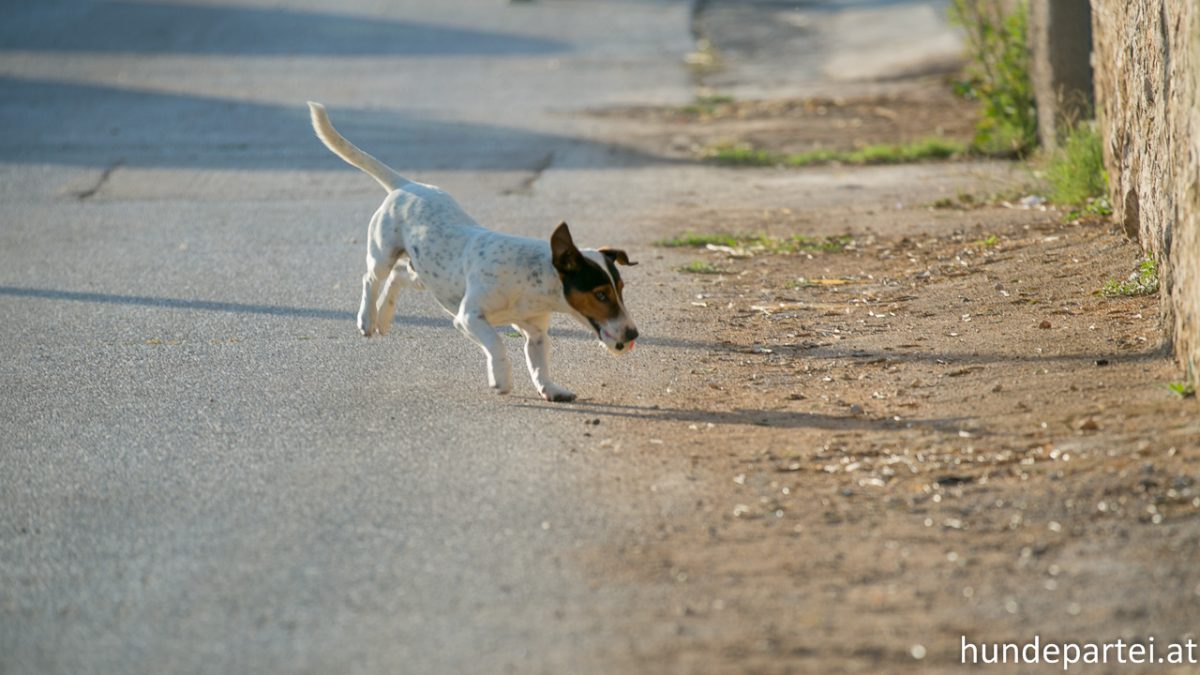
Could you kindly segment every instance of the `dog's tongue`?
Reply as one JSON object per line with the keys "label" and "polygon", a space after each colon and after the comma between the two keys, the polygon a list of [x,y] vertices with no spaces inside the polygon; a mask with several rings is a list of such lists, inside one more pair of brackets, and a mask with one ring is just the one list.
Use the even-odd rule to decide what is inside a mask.
{"label": "dog's tongue", "polygon": [[631,351],[634,349],[635,343],[634,341],[630,341],[628,344],[628,350]]}

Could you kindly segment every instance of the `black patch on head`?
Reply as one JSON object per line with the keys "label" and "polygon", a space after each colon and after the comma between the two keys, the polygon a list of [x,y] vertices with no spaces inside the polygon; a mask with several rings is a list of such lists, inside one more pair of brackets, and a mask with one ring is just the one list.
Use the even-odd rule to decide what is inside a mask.
{"label": "black patch on head", "polygon": [[604,256],[606,266],[612,278],[612,283],[614,288],[617,292],[623,302],[623,293],[621,277],[612,259],[607,256]]}
{"label": "black patch on head", "polygon": [[581,292],[590,292],[597,287],[613,283],[601,267],[591,260],[583,256],[579,256],[575,269],[568,272],[559,271],[559,275],[562,280],[565,294],[573,289]]}

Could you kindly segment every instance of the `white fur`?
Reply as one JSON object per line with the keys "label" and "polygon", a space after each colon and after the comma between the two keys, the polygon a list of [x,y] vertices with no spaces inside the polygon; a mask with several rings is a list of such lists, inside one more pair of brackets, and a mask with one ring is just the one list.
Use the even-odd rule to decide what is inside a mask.
{"label": "white fur", "polygon": [[[427,289],[453,318],[454,325],[486,353],[489,385],[501,394],[511,391],[512,377],[506,350],[493,325],[512,324],[525,338],[525,356],[532,381],[543,398],[554,401],[572,401],[576,396],[548,379],[549,343],[547,333],[551,312],[568,314],[592,331],[589,321],[566,302],[560,277],[553,265],[549,242],[497,232],[478,225],[448,194],[433,186],[408,180],[346,140],[333,128],[322,104],[309,102],[313,125],[318,137],[336,155],[375,178],[389,193],[370,221],[368,233],[367,266],[357,324],[363,336],[386,335],[393,321],[397,293],[405,286]],[[624,351],[621,335],[635,326],[622,307],[619,316],[601,325],[597,338],[614,354]],[[583,254],[605,266],[601,252],[583,249]]]}

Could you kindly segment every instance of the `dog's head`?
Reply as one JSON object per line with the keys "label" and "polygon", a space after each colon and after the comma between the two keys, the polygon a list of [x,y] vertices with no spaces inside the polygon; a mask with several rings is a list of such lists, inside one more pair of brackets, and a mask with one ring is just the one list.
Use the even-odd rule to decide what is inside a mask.
{"label": "dog's head", "polygon": [[576,319],[593,330],[603,345],[614,354],[622,354],[632,350],[638,334],[637,328],[625,309],[623,297],[623,284],[616,265],[635,265],[622,250],[606,248],[593,249],[580,249],[575,246],[566,222],[559,225],[550,239],[553,264],[563,284],[564,296]]}

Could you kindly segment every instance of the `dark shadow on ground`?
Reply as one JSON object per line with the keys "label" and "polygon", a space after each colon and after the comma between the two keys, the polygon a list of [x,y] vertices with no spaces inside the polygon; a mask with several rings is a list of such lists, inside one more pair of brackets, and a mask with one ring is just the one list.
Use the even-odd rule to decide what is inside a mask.
{"label": "dark shadow on ground", "polygon": [[[0,158],[1,162],[104,167],[114,166],[254,170],[354,170],[332,155],[313,135],[305,100],[288,107],[223,98],[156,92],[108,86],[0,77]],[[393,166],[407,170],[540,170],[551,155],[554,169],[589,168],[620,169],[634,166],[677,162],[631,148],[580,138],[506,127],[436,119],[394,110],[349,109],[330,105],[331,120],[351,141]]]}
{"label": "dark shadow on ground", "polygon": [[103,2],[46,2],[37,1],[6,6],[4,27],[0,29],[1,49],[77,53],[180,54],[259,56],[290,55],[350,56],[374,55],[427,56],[480,55],[489,57],[564,53],[570,45],[550,38],[436,25],[422,22],[280,8],[260,8],[219,5],[117,1]]}
{"label": "dark shadow on ground", "polygon": [[[355,312],[303,307],[242,303],[221,301],[113,294],[11,286],[0,286],[0,296],[60,301],[67,301],[195,311],[202,311],[342,321],[353,327],[357,318]],[[644,337],[637,341],[639,345],[693,349],[711,350],[718,348],[718,344],[670,337]],[[441,328],[456,333],[450,318],[397,315],[394,321],[400,325]],[[593,334],[580,330],[551,328],[551,336],[557,339],[592,341],[597,340]],[[498,328],[503,335],[507,333],[502,326]]]}
{"label": "dark shadow on ground", "polygon": [[807,349],[773,345],[765,345],[776,353],[790,358],[813,360],[860,360],[864,362],[913,363],[941,365],[951,369],[978,366],[984,371],[983,367],[994,364],[1025,362],[1075,362],[1092,367],[1103,367],[1111,364],[1154,360],[1169,353],[1168,347],[1137,351],[1123,351],[1055,354],[1026,352],[1020,353],[921,351],[917,347],[910,350],[874,350],[848,349],[825,346],[820,346]]}
{"label": "dark shadow on ground", "polygon": [[839,416],[797,411],[738,409],[727,411],[671,408],[577,401],[571,405],[532,402],[515,404],[519,407],[544,409],[592,417],[599,416],[620,417],[646,421],[669,421],[703,423],[711,423],[715,425],[750,426],[774,428],[810,428],[834,431],[896,431],[920,429],[956,435],[969,425],[974,436],[985,436],[986,432],[974,427],[969,418],[893,419],[851,415]]}

